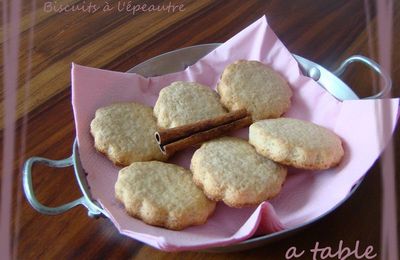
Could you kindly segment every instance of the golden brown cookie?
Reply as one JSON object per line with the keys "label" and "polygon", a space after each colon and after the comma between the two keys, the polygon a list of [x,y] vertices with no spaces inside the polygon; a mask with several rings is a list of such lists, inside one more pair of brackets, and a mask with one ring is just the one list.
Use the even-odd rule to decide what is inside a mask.
{"label": "golden brown cookie", "polygon": [[249,142],[256,148],[257,152],[265,156],[270,159],[280,163],[298,168],[311,169],[315,170],[320,169],[326,169],[337,165],[341,160],[344,154],[341,139],[333,132],[321,126],[306,121],[289,118],[279,118],[259,121],[252,124],[249,131]]}
{"label": "golden brown cookie", "polygon": [[156,119],[154,118],[152,108],[136,103],[120,103],[100,108],[96,111],[95,116],[90,125],[90,131],[94,138],[94,144],[96,149],[104,154],[117,165],[126,166],[138,161],[163,160],[168,159],[161,152],[155,140],[154,135],[156,131]]}
{"label": "golden brown cookie", "polygon": [[191,171],[176,165],[154,161],[149,162],[138,162],[131,165],[120,170],[117,181],[115,185],[115,197],[124,204],[126,210],[130,215],[143,220],[147,224],[165,227],[169,229],[180,230],[190,226],[204,224],[215,209],[216,203],[208,199],[198,187],[193,183]]}
{"label": "golden brown cookie", "polygon": [[233,207],[253,206],[273,197],[278,194],[285,179],[286,175],[286,168],[256,153],[255,149],[246,141],[238,138],[230,137],[224,137],[204,143],[194,154],[191,161],[191,169],[193,173],[193,178],[196,184],[203,189],[204,193],[211,199],[218,201],[222,200],[227,205]]}
{"label": "golden brown cookie", "polygon": [[275,118],[279,117],[289,109],[291,102],[292,91],[288,84],[279,73],[275,71],[270,67],[260,62],[256,61],[239,60],[228,66],[224,70],[217,88],[220,95],[222,104],[231,111],[242,109],[247,109],[250,113],[254,121],[269,118]]}
{"label": "golden brown cookie", "polygon": [[178,81],[164,88],[160,91],[159,96],[154,108],[154,114],[157,118],[158,126],[162,128],[170,128],[184,125],[196,122],[201,120],[213,118],[220,115],[223,115],[226,111],[220,102],[218,94],[210,88],[199,83]]}

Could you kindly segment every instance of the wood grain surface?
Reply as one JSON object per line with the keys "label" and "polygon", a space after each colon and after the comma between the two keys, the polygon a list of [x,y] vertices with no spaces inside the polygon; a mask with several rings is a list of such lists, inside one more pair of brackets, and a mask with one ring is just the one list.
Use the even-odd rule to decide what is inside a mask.
{"label": "wood grain surface", "polygon": [[[362,54],[378,60],[376,8],[373,1],[352,0],[320,1],[302,0],[294,1],[246,0],[184,0],[170,2],[184,5],[184,11],[172,13],[162,12],[140,12],[135,14],[117,11],[89,13],[75,12],[62,13],[46,12],[43,7],[47,1],[37,0],[35,6],[31,6],[32,1],[24,0],[21,21],[21,45],[19,57],[20,65],[17,111],[18,119],[16,132],[17,138],[14,166],[15,170],[13,188],[13,259],[275,259],[284,259],[286,251],[292,246],[306,250],[312,249],[318,240],[321,245],[337,248],[340,240],[353,249],[357,239],[362,249],[372,244],[375,252],[380,253],[381,199],[380,162],[375,163],[360,187],[349,200],[335,211],[313,225],[294,235],[256,249],[243,252],[214,254],[201,252],[187,252],[171,253],[159,251],[134,240],[120,235],[115,227],[105,218],[93,219],[87,216],[86,208],[79,207],[57,216],[41,215],[30,207],[22,194],[21,181],[21,166],[26,159],[32,156],[40,156],[55,159],[63,159],[70,155],[75,133],[71,104],[70,77],[71,62],[94,67],[120,71],[125,71],[143,61],[162,53],[183,47],[205,43],[224,42],[257,19],[265,14],[272,28],[290,51],[321,64],[331,70],[337,67],[345,58],[354,54]],[[63,169],[53,169],[38,165],[34,170],[34,185],[39,200],[46,205],[55,206],[72,200],[80,196],[71,168]],[[353,65],[343,78],[362,96],[373,94],[376,77],[363,66]],[[400,96],[400,2],[395,0],[392,63],[393,96]],[[171,1],[132,1],[138,4],[167,4]],[[400,150],[400,138],[397,130],[395,135],[396,155]],[[0,122],[3,122],[3,101],[4,93],[1,89]],[[7,24],[2,24],[0,44],[3,48],[5,39],[3,34]],[[63,0],[56,3],[82,3],[82,0]],[[103,6],[106,1],[94,0],[90,2]],[[33,36],[33,45],[29,48],[30,32]],[[312,259],[308,251],[301,259]],[[3,81],[3,65],[1,63],[0,77]],[[115,4],[119,1],[109,0],[108,3]],[[400,177],[395,181],[400,188]],[[400,170],[399,159],[395,164]],[[368,9],[370,17],[365,14]]]}

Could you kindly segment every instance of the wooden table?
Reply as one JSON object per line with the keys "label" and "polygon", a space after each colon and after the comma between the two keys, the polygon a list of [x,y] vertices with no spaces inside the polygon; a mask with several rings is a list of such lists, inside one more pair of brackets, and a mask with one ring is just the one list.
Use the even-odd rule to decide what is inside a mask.
{"label": "wooden table", "polygon": [[[296,1],[238,0],[187,0],[170,2],[184,5],[183,11],[169,12],[138,12],[134,14],[116,10],[91,13],[75,12],[60,13],[44,8],[47,1],[37,0],[35,7],[27,0],[22,2],[20,68],[17,110],[18,119],[16,135],[17,143],[13,192],[13,254],[15,259],[123,259],[127,258],[148,259],[251,259],[255,258],[272,259],[284,259],[286,251],[292,246],[308,251],[301,259],[311,259],[309,251],[317,243],[337,249],[339,241],[352,248],[359,239],[361,250],[372,244],[376,253],[380,253],[380,231],[381,187],[379,163],[374,165],[362,184],[352,197],[334,212],[298,234],[247,252],[216,254],[197,252],[168,253],[159,251],[129,238],[119,235],[116,228],[106,218],[93,219],[88,217],[85,208],[79,207],[57,216],[47,216],[39,214],[28,205],[21,191],[21,164],[30,156],[40,156],[57,159],[69,157],[75,133],[71,106],[70,79],[70,62],[111,70],[124,71],[145,60],[165,52],[179,48],[204,43],[223,42],[265,14],[272,28],[291,51],[332,69],[348,56],[355,54],[362,54],[378,60],[376,30],[377,25],[376,8],[372,1],[353,0],[323,1],[300,0]],[[39,200],[47,205],[54,206],[70,201],[80,195],[71,170],[56,170],[38,166],[34,172],[34,184]],[[393,96],[400,96],[400,1],[395,1],[392,65]],[[346,81],[362,96],[369,95],[375,78],[362,66],[354,65],[345,76]],[[395,135],[396,153],[400,151],[400,140],[398,130]],[[133,1],[137,4],[162,4],[162,1]],[[78,0],[63,0],[56,3],[83,4]],[[90,2],[103,7],[105,0],[95,0]],[[33,35],[33,46],[29,47],[30,35]],[[115,7],[118,1],[106,1]],[[25,139],[26,143],[25,149],[20,148]],[[32,61],[29,73],[28,59]],[[367,9],[371,17],[365,16]],[[395,163],[400,170],[399,160]],[[400,177],[396,185],[400,187]],[[5,42],[2,36],[1,46]],[[27,73],[30,79],[26,83]],[[28,86],[28,95],[24,86]]]}

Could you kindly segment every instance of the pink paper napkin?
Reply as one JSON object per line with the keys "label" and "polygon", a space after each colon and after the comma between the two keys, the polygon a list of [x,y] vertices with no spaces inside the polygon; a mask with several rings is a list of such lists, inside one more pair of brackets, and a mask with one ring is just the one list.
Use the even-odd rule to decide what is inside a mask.
{"label": "pink paper napkin", "polygon": [[[397,119],[399,99],[338,101],[311,79],[302,75],[296,61],[268,25],[266,18],[262,17],[212,52],[184,71],[152,78],[145,78],[139,75],[109,71],[81,66],[74,64],[72,68],[72,98],[80,156],[83,167],[87,172],[93,198],[99,202],[109,214],[112,221],[121,233],[163,250],[190,250],[232,244],[246,239],[255,234],[265,234],[299,226],[317,219],[331,210],[346,198],[352,188],[368,170],[380,154],[393,133]],[[271,66],[282,74],[290,84],[294,93],[291,110],[284,116],[305,119],[330,128],[343,138],[345,150],[345,156],[341,164],[334,169],[323,171],[310,171],[289,169],[287,180],[279,196],[256,207],[237,209],[230,208],[220,202],[215,212],[205,225],[190,227],[182,231],[173,231],[147,225],[139,220],[129,217],[121,205],[114,200],[114,187],[119,169],[93,148],[93,139],[88,130],[97,108],[117,102],[133,101],[153,106],[161,88],[176,80],[196,81],[215,88],[223,69],[229,64],[239,59],[258,60]],[[188,168],[194,149],[188,149],[174,157],[172,161]],[[384,122],[389,126],[386,132],[382,132],[382,119],[379,110],[382,104],[390,108],[385,112],[390,114],[390,122]],[[247,138],[248,130],[241,130],[237,135]]]}

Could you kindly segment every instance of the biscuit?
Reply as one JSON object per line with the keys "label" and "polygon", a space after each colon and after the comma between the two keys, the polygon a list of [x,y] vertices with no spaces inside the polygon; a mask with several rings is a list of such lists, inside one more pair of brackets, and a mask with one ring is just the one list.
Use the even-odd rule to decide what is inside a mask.
{"label": "biscuit", "polygon": [[216,203],[208,199],[204,194],[192,181],[192,175],[190,171],[179,166],[171,164],[155,161],[149,162],[137,162],[120,170],[117,181],[115,185],[115,195],[118,200],[123,203],[128,214],[142,220],[147,224],[164,227],[169,229],[180,230],[190,226],[204,224],[215,209]]}
{"label": "biscuit", "polygon": [[196,122],[201,120],[213,118],[226,113],[226,111],[220,102],[218,94],[210,88],[199,83],[178,81],[179,82],[174,82],[160,91],[159,96],[154,108],[154,114],[157,118],[158,126],[164,128],[171,128]]}
{"label": "biscuit", "polygon": [[225,137],[204,143],[194,154],[191,161],[191,169],[193,173],[193,177],[195,184],[202,188],[207,197],[213,200],[222,201],[230,207],[235,207],[254,206],[264,201],[273,197],[279,193],[286,177],[286,168],[256,153],[255,149],[246,141],[238,138],[230,137]]}
{"label": "biscuit", "polygon": [[134,162],[140,161],[159,160],[167,160],[166,156],[162,154],[155,140],[154,135],[156,131],[156,120],[153,115],[152,108],[136,103],[120,103],[100,108],[96,111],[95,116],[90,125],[90,131],[94,139],[94,144],[96,149],[104,154],[115,164],[121,166],[126,166]]}
{"label": "biscuit", "polygon": [[269,118],[275,118],[279,117],[289,109],[291,102],[292,91],[288,84],[278,72],[258,61],[253,61],[239,60],[226,67],[222,74],[217,90],[221,97],[222,104],[231,111],[242,109],[246,109],[252,116],[253,121]]}
{"label": "biscuit", "polygon": [[341,160],[344,154],[341,139],[333,132],[321,126],[308,122],[296,119],[288,118],[281,118],[277,119],[264,120],[253,123],[250,127],[249,132],[249,142],[256,148],[257,152],[265,156],[270,159],[280,163],[298,168],[318,170],[319,169],[326,169],[337,165]]}

